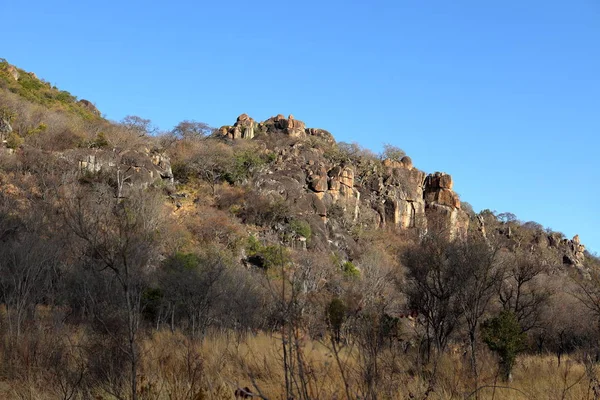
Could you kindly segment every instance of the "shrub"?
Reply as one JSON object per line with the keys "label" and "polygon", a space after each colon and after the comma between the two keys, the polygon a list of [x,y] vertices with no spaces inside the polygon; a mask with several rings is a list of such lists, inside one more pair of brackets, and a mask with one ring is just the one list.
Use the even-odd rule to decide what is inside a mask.
{"label": "shrub", "polygon": [[513,312],[507,310],[502,312],[496,317],[486,320],[482,325],[482,338],[491,350],[497,353],[499,357],[499,365],[504,381],[510,380],[512,368],[516,359],[517,354],[524,350],[526,342],[526,336],[521,327],[516,316]]}
{"label": "shrub", "polygon": [[360,275],[360,271],[351,261],[347,261],[342,264],[341,268],[345,277],[350,278],[358,278]]}
{"label": "shrub", "polygon": [[191,253],[187,253],[177,252],[165,260],[163,264],[167,269],[177,269],[192,270],[198,267],[201,261],[199,257],[195,254]]}
{"label": "shrub", "polygon": [[109,146],[109,143],[104,132],[99,132],[96,136],[96,138],[91,142],[90,147],[97,148],[104,148]]}
{"label": "shrub", "polygon": [[247,224],[253,224],[261,226],[270,226],[284,222],[290,213],[289,206],[283,198],[279,198],[272,199],[254,192],[252,192],[247,195],[245,204],[243,208],[239,213],[239,217]]}
{"label": "shrub", "polygon": [[19,147],[23,144],[24,141],[22,137],[20,137],[17,133],[13,132],[12,132],[7,136],[6,143],[7,147],[11,149],[15,149]]}
{"label": "shrub", "polygon": [[283,266],[287,264],[292,260],[288,249],[280,245],[262,245],[258,239],[252,235],[250,235],[246,248],[249,262],[261,268],[267,269],[278,266]]}
{"label": "shrub", "polygon": [[308,240],[310,239],[312,235],[312,231],[309,223],[305,221],[301,220],[292,220],[290,223],[290,227],[293,233],[294,233],[299,236],[301,236],[307,239]]}
{"label": "shrub", "polygon": [[225,180],[232,184],[243,182],[251,177],[254,172],[268,163],[273,161],[273,158],[268,154],[263,154],[257,151],[257,149],[249,148],[250,149],[245,149],[235,152],[232,164],[224,176]]}
{"label": "shrub", "polygon": [[341,298],[336,297],[332,299],[327,308],[327,316],[329,325],[333,333],[334,338],[338,343],[341,338],[341,329],[342,325],[346,318],[347,307]]}

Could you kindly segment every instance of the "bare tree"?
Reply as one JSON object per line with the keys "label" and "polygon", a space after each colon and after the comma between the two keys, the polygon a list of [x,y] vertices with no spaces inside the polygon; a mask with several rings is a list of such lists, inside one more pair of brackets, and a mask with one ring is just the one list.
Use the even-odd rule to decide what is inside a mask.
{"label": "bare tree", "polygon": [[547,269],[547,265],[541,256],[533,253],[518,250],[512,254],[505,254],[505,272],[503,282],[499,292],[499,301],[504,309],[514,312],[523,331],[528,331],[538,325],[543,307],[551,296],[551,293],[546,286],[540,284],[538,280]]}
{"label": "bare tree", "polygon": [[432,340],[439,354],[446,348],[450,336],[455,330],[464,311],[460,301],[461,295],[460,291],[464,283],[455,263],[455,244],[447,241],[443,236],[430,232],[420,243],[412,247],[404,256],[404,264],[407,269],[407,293],[411,308],[417,310],[424,320],[428,342],[429,344]]}
{"label": "bare tree", "polygon": [[[122,350],[126,355],[130,365],[130,374],[129,379],[131,396],[133,400],[137,399],[137,372],[139,359],[138,340],[138,333],[142,308],[142,294],[146,286],[145,277],[148,266],[154,262],[158,249],[156,243],[161,221],[159,209],[160,203],[153,193],[146,191],[133,192],[127,199],[120,201],[114,197],[110,188],[101,185],[88,191],[81,189],[76,191],[64,199],[65,223],[81,242],[82,254],[91,268],[97,272],[109,276],[117,283],[119,298],[115,299],[125,314],[126,345]],[[111,335],[110,326],[101,313],[94,316],[102,326],[106,326],[107,334]]]}
{"label": "bare tree", "polygon": [[471,367],[476,380],[478,376],[477,359],[477,331],[483,318],[502,283],[503,271],[498,261],[498,248],[492,246],[478,235],[469,237],[467,241],[457,244],[454,263],[457,272],[462,279],[463,285],[458,294],[458,299],[460,303],[466,324],[471,356]]}
{"label": "bare tree", "polygon": [[184,120],[177,125],[172,131],[176,138],[187,140],[200,139],[210,135],[214,130],[214,129],[204,122],[200,122],[192,120]]}
{"label": "bare tree", "polygon": [[141,137],[146,136],[150,136],[157,132],[158,130],[152,123],[150,119],[145,119],[138,116],[128,115],[120,121],[120,125],[121,125],[127,130],[131,132],[136,134]]}

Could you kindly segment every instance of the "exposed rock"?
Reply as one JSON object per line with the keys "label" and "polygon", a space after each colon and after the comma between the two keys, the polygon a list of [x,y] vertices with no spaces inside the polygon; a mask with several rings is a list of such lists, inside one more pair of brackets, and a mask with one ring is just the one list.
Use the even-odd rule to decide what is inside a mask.
{"label": "exposed rock", "polygon": [[[399,160],[383,160],[383,169],[376,163],[361,166],[361,172],[357,177],[357,164],[335,164],[325,158],[323,149],[306,141],[298,141],[281,145],[273,145],[272,151],[277,155],[276,160],[264,174],[257,178],[255,185],[262,194],[268,196],[279,196],[292,206],[291,212],[308,219],[307,208],[313,210],[313,216],[326,223],[327,229],[322,226],[313,226],[314,232],[322,232],[323,237],[311,243],[335,243],[338,248],[352,249],[351,240],[347,233],[341,232],[340,218],[352,221],[362,220],[383,226],[394,225],[404,229],[414,228],[423,231],[427,229],[429,219],[443,222],[453,238],[466,236],[469,220],[467,214],[461,210],[458,195],[452,191],[453,183],[450,175],[438,173],[429,176],[414,167],[411,158],[406,156]],[[222,127],[219,133],[233,139],[252,139],[257,131],[265,135],[282,134],[300,139],[311,136],[323,138],[327,142],[333,142],[332,134],[323,130],[305,127],[304,123],[291,116],[278,115],[258,124],[248,116],[244,114],[239,117],[234,125]],[[431,222],[432,227],[438,222]]]}
{"label": "exposed rock", "polygon": [[405,168],[411,169],[413,168],[413,164],[412,159],[408,156],[404,156],[401,160]]}
{"label": "exposed rock", "polygon": [[263,123],[267,128],[268,132],[282,131],[284,133],[293,137],[302,137],[306,136],[305,127],[304,121],[296,120],[291,114],[287,119],[282,115],[280,114],[267,120]]}
{"label": "exposed rock", "polygon": [[306,128],[305,133],[309,136],[313,136],[321,138],[330,143],[334,143],[335,141],[332,134],[329,132],[323,129],[315,128]]}
{"label": "exposed rock", "polygon": [[160,153],[148,151],[143,152],[130,150],[121,152],[96,149],[78,149],[65,152],[61,155],[65,160],[76,163],[80,171],[93,174],[98,173],[114,174],[123,181],[123,184],[129,187],[146,187],[158,181],[165,181],[169,184],[173,184],[173,175],[169,158],[165,155]]}
{"label": "exposed rock", "polygon": [[18,80],[20,76],[17,68],[12,65],[9,65],[7,69],[7,71],[13,78],[16,82]]}
{"label": "exposed rock", "polygon": [[307,179],[309,184],[310,189],[316,192],[323,192],[327,191],[328,187],[328,179],[327,172],[325,168],[321,168],[319,172],[309,175]]}
{"label": "exposed rock", "polygon": [[580,243],[579,235],[575,235],[571,240],[564,238],[562,238],[560,233],[554,232],[548,235],[548,243],[550,247],[556,249],[563,254],[563,264],[579,268],[583,267],[585,259],[585,246]]}
{"label": "exposed rock", "polygon": [[94,104],[89,101],[85,99],[82,99],[77,102],[93,113],[94,115],[101,116],[101,114]]}
{"label": "exposed rock", "polygon": [[466,237],[470,220],[467,214],[460,209],[461,205],[459,197],[452,189],[453,185],[452,177],[446,173],[437,172],[426,177],[424,187],[424,197],[428,214],[428,223],[436,225],[440,229],[447,231],[451,239],[459,237]]}
{"label": "exposed rock", "polygon": [[246,114],[241,114],[237,119],[235,124],[232,126],[223,126],[217,131],[222,135],[226,136],[231,139],[250,139],[254,138],[255,134],[256,122],[250,117]]}

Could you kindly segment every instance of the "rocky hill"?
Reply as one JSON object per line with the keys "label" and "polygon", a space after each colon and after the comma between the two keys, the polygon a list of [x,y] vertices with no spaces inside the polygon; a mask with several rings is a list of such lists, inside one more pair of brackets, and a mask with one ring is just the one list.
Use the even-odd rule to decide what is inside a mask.
{"label": "rocky hill", "polygon": [[[350,258],[358,244],[351,232],[355,226],[384,228],[392,227],[422,235],[430,228],[443,230],[449,239],[466,239],[470,228],[486,236],[486,229],[501,233],[514,246],[536,246],[554,250],[564,265],[583,268],[586,250],[577,236],[571,240],[562,237],[559,233],[545,232],[538,226],[524,226],[513,220],[502,223],[494,218],[487,223],[494,226],[486,228],[486,219],[461,209],[461,201],[453,189],[453,178],[445,172],[426,173],[416,168],[409,156],[394,154],[395,158],[377,157],[364,151],[362,155],[340,152],[332,135],[326,130],[306,127],[304,123],[291,115],[287,118],[280,114],[261,123],[242,113],[233,125],[219,128],[215,135],[231,141],[252,140],[262,143],[263,149],[273,155],[273,161],[265,168],[257,173],[252,183],[253,188],[273,201],[280,200],[290,205],[291,218],[303,218],[309,222],[314,236],[313,246],[344,250]],[[523,238],[514,238],[519,235],[529,236],[526,243],[522,243]]]}
{"label": "rocky hill", "polygon": [[[498,343],[509,339],[512,361],[519,351],[556,353],[559,365],[547,380],[565,382],[558,396],[565,399],[568,381],[577,375],[585,394],[598,381],[589,361],[600,337],[596,322],[600,316],[600,260],[586,252],[578,236],[569,239],[534,222],[521,222],[512,214],[484,210],[478,213],[459,198],[449,173],[420,171],[399,147],[387,145],[380,155],[354,144],[339,142],[325,129],[311,128],[297,118],[279,115],[260,122],[243,113],[232,125],[213,129],[203,122],[184,120],[168,132],[158,132],[147,119],[131,115],[118,122],[105,120],[91,102],[79,99],[4,61],[0,61],[0,356],[6,368],[0,370],[0,398],[70,398],[174,398],[225,398],[263,389],[273,399],[295,392],[294,398],[426,398],[434,391],[458,398],[477,390],[473,382],[495,387],[498,376],[492,352],[504,354]],[[584,353],[586,365],[572,375],[560,365],[562,355]],[[452,367],[449,371],[437,370],[437,360]],[[547,369],[548,357],[538,360]]]}

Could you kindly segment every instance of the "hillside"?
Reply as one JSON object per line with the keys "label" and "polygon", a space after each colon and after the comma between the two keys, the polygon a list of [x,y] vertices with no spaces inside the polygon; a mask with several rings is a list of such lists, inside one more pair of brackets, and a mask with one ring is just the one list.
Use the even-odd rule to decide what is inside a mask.
{"label": "hillside", "polygon": [[[509,380],[514,367],[516,388],[534,398],[560,377],[564,377],[563,398],[579,398],[600,381],[590,354],[598,351],[598,319],[600,315],[600,263],[576,237],[569,239],[534,222],[519,222],[514,215],[485,210],[477,214],[454,191],[452,176],[444,172],[422,172],[399,147],[388,145],[380,155],[356,145],[339,142],[325,129],[307,127],[300,119],[278,115],[260,122],[243,113],[232,125],[215,129],[194,120],[183,121],[170,132],[157,133],[150,120],[131,115],[119,122],[107,121],[89,100],[81,100],[0,59],[0,304],[0,358],[0,398],[196,399],[233,397],[236,389],[246,387],[261,398],[434,398],[465,397],[480,390],[485,399],[499,380]],[[576,366],[566,371],[560,358],[569,356]],[[519,352],[528,364],[514,364]],[[538,378],[526,367],[544,370]],[[491,396],[512,399],[511,392]],[[501,346],[512,340],[510,350]]]}

